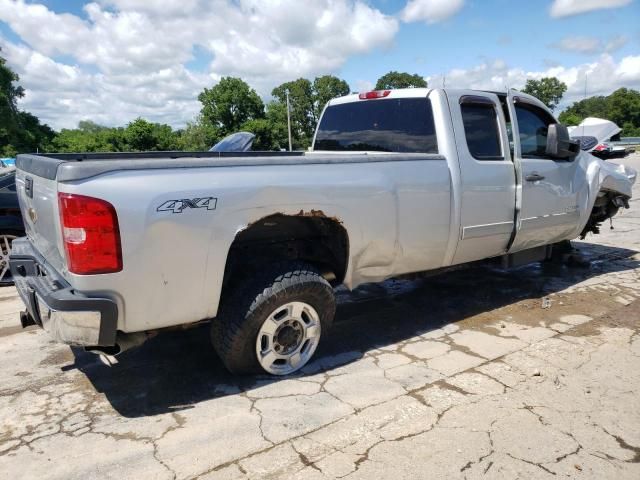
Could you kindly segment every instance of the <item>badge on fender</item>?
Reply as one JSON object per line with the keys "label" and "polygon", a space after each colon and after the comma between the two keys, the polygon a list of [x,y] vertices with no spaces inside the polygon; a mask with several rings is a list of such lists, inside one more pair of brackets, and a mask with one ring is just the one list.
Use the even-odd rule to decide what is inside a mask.
{"label": "badge on fender", "polygon": [[202,208],[209,210],[216,210],[217,198],[213,197],[203,197],[201,198],[173,200],[169,200],[157,207],[157,212],[168,211],[175,213],[182,213],[187,208],[197,209]]}

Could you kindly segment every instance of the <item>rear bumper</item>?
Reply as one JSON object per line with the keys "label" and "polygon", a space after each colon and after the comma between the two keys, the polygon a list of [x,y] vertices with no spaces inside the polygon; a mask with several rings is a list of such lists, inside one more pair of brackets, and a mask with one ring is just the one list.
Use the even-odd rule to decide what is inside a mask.
{"label": "rear bumper", "polygon": [[16,287],[30,315],[36,323],[45,329],[56,341],[72,345],[91,346],[111,346],[115,344],[117,324],[117,304],[108,298],[91,298],[76,291],[47,263],[26,238],[19,238],[12,243],[12,252],[10,256],[10,267]]}

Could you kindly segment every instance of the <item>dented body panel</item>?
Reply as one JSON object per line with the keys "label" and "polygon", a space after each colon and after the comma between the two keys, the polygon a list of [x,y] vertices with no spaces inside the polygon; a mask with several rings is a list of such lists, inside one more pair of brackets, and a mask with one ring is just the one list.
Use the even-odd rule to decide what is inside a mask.
{"label": "dented body panel", "polygon": [[[576,192],[561,227],[523,236],[528,221],[545,225],[547,213],[526,217],[527,199],[517,141],[512,141],[496,93],[468,91],[413,89],[392,92],[389,98],[427,98],[431,105],[437,139],[437,153],[326,152],[316,151],[292,155],[242,155],[229,158],[207,154],[201,156],[157,153],[153,158],[131,155],[105,160],[98,155],[77,161],[68,156],[19,155],[16,183],[29,239],[48,264],[76,290],[89,297],[109,298],[118,305],[117,329],[124,332],[137,332],[190,323],[217,316],[229,257],[237,236],[259,224],[267,230],[279,228],[274,216],[326,219],[343,227],[348,237],[346,272],[343,282],[348,288],[408,273],[437,269],[577,237],[585,227],[599,192],[605,190],[630,198],[635,172],[612,165],[583,152],[572,162],[563,163],[565,188]],[[67,270],[55,196],[61,192],[96,197],[111,203],[118,215],[124,269],[120,272],[100,275],[76,275]],[[488,161],[474,159],[468,150],[459,105],[463,97],[473,95],[495,103],[503,158]],[[30,208],[55,219],[46,222],[30,220]],[[558,188],[541,180],[535,187],[559,193]],[[355,95],[332,101],[330,105],[359,101]],[[35,196],[26,195],[27,182],[33,182]]]}

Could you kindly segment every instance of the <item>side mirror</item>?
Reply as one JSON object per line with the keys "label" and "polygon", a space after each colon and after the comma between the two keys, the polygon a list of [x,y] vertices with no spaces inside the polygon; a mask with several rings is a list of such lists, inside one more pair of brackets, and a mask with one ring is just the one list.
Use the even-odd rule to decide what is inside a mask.
{"label": "side mirror", "polygon": [[580,150],[580,146],[579,142],[571,139],[567,127],[562,124],[551,124],[548,128],[547,137],[546,154],[554,158],[569,160],[573,160]]}

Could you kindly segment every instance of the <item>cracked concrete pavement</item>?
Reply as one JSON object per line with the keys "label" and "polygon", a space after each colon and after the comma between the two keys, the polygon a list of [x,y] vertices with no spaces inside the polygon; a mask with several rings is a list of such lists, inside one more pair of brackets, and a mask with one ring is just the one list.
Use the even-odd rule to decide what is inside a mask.
{"label": "cracked concrete pavement", "polygon": [[[338,316],[330,338],[325,338],[314,362],[292,378],[255,377],[240,378],[229,375],[209,347],[206,327],[160,335],[109,368],[91,354],[54,343],[38,328],[20,329],[17,312],[22,308],[13,288],[0,289],[0,479],[151,478],[161,479],[334,478],[591,478],[640,479],[640,185],[630,209],[614,219],[615,231],[603,225],[602,234],[575,244],[591,262],[590,269],[538,264],[506,272],[488,265],[418,280],[396,280],[339,293]],[[640,155],[622,160],[640,170]]]}

